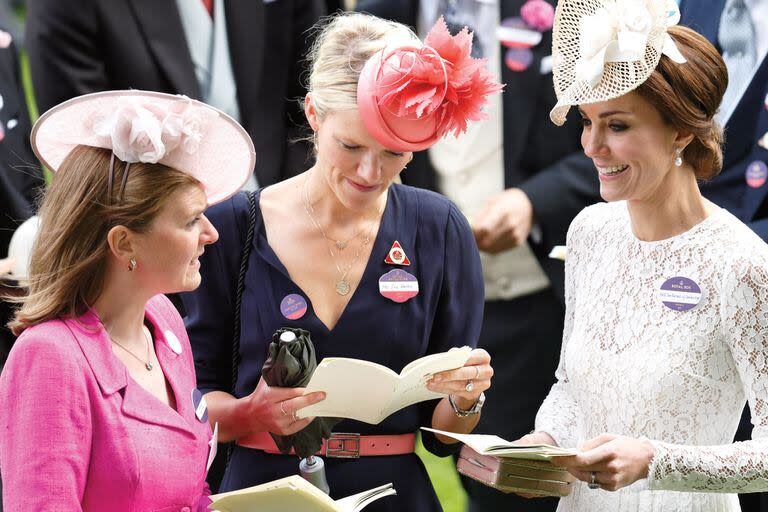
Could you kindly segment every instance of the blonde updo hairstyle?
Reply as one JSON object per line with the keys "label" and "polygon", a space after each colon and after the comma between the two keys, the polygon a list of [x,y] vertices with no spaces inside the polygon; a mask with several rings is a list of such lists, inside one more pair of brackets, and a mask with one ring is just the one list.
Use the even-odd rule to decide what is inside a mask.
{"label": "blonde updo hairstyle", "polygon": [[62,163],[45,195],[39,212],[41,225],[31,253],[27,296],[13,301],[23,303],[8,326],[17,336],[28,327],[56,318],[75,318],[83,314],[101,293],[106,272],[109,250],[107,235],[112,227],[122,225],[137,233],[145,233],[151,229],[152,222],[177,191],[203,186],[198,180],[176,169],[157,163],[134,163],[130,165],[122,198],[118,198],[127,165],[115,157],[112,190],[107,186],[111,155],[111,150],[79,145],[72,150]]}
{"label": "blonde updo hairstyle", "polygon": [[420,39],[408,28],[404,25],[361,13],[343,13],[325,18],[319,25],[319,32],[308,56],[311,67],[308,90],[311,95],[313,105],[319,118],[323,119],[329,112],[357,109],[357,87],[360,74],[365,64],[370,57],[385,48],[403,45],[421,45]]}

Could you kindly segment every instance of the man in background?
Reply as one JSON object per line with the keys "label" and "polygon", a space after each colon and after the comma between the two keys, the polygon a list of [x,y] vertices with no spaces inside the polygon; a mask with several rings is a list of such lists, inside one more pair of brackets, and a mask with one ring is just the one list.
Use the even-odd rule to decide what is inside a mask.
{"label": "man in background", "polygon": [[252,137],[258,157],[254,176],[247,188],[270,185],[308,168],[308,144],[289,142],[300,137],[303,114],[296,99],[305,95],[300,82],[303,59],[311,40],[307,30],[324,14],[325,3],[321,0],[28,0],[26,35],[36,99],[41,112],[74,96],[103,90],[131,88],[181,94],[206,102],[237,119]]}

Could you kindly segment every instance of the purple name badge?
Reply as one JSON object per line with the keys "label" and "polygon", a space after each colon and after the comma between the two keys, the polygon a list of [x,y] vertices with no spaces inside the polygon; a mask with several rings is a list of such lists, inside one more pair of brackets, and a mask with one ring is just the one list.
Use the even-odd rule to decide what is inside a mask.
{"label": "purple name badge", "polygon": [[295,294],[289,294],[281,301],[280,308],[282,315],[289,320],[296,320],[303,317],[307,310],[307,302],[301,295]]}
{"label": "purple name badge", "polygon": [[758,160],[749,164],[746,171],[746,181],[749,186],[753,188],[758,188],[765,184],[766,180],[768,177],[768,166],[762,161]]}
{"label": "purple name badge", "polygon": [[192,389],[192,402],[194,411],[197,418],[200,422],[206,422],[208,419],[208,410],[206,401],[204,397],[201,392],[197,389]]}
{"label": "purple name badge", "polygon": [[659,290],[659,298],[666,307],[676,311],[687,311],[695,307],[700,303],[702,295],[699,285],[691,279],[684,277],[678,276],[667,280],[662,285]]}
{"label": "purple name badge", "polygon": [[381,295],[397,303],[402,303],[418,295],[419,291],[419,286],[417,278],[409,273],[401,269],[394,269],[381,276],[379,280],[379,290]]}

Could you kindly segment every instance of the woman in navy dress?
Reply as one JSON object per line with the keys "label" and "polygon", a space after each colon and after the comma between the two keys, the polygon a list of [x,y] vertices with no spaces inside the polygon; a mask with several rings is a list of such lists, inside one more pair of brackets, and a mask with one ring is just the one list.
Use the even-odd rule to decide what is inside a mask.
{"label": "woman in navy dress", "polygon": [[[323,399],[322,392],[302,396],[303,390],[269,387],[260,376],[273,333],[282,326],[309,330],[319,360],[330,356],[363,359],[384,365],[397,372],[416,358],[466,345],[474,347],[480,331],[483,305],[483,282],[477,249],[468,223],[455,206],[442,195],[393,183],[412,157],[412,151],[424,149],[450,130],[460,133],[469,119],[478,119],[485,94],[500,90],[469,55],[471,39],[465,32],[452,38],[441,20],[423,46],[406,27],[369,16],[354,14],[337,16],[321,33],[313,51],[313,68],[304,110],[315,134],[316,164],[305,173],[255,193],[255,227],[242,298],[238,376],[234,393],[230,393],[235,292],[250,216],[248,196],[241,194],[206,213],[219,232],[221,240],[202,256],[203,286],[183,297],[200,388],[205,392],[212,421],[218,421],[220,439],[237,441],[220,490],[239,489],[297,473],[298,458],[277,453],[268,433],[289,434],[303,429],[313,418],[297,419],[295,411]],[[340,498],[393,481],[397,494],[368,506],[367,511],[441,511],[423,465],[413,451],[413,435],[421,425],[454,432],[472,432],[493,372],[487,352],[474,348],[464,368],[436,374],[427,387],[450,396],[404,408],[375,425],[344,419],[334,431],[360,434],[360,458],[324,458],[332,498]],[[379,278],[398,268],[418,280],[418,294],[399,303],[380,293]],[[423,434],[425,447],[444,456],[456,449],[430,434]],[[381,100],[395,79],[399,84],[389,100],[422,109],[417,115]],[[448,98],[460,96],[450,83],[462,83],[468,88],[449,112]],[[307,304],[305,312],[285,309],[285,298]],[[468,77],[462,70],[478,71]]]}

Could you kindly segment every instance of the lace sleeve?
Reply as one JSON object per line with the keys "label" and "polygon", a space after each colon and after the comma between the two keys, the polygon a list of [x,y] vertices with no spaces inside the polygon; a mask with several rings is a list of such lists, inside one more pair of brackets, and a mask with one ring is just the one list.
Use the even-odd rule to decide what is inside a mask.
{"label": "lace sleeve", "polygon": [[579,419],[578,406],[569,391],[569,381],[565,361],[565,352],[569,338],[572,332],[575,313],[574,309],[576,290],[576,272],[579,267],[581,250],[579,246],[582,214],[576,217],[570,226],[567,237],[567,250],[565,266],[565,297],[566,307],[560,361],[555,374],[557,381],[552,387],[537,414],[535,424],[535,430],[548,433],[562,447],[574,447],[578,441]]}
{"label": "lace sleeve", "polygon": [[[649,484],[652,489],[725,492],[754,492],[768,490],[768,261],[762,247],[753,249],[757,254],[738,256],[726,269],[721,293],[720,308],[723,332],[752,412],[753,431],[752,440],[717,446],[685,446],[652,441],[656,453],[649,469]],[[727,400],[735,397],[722,397]]]}

